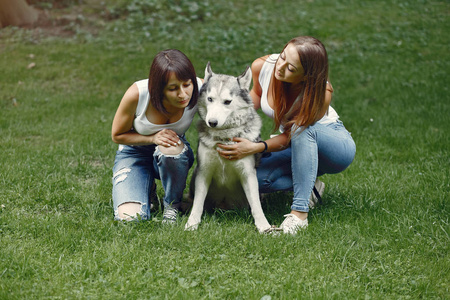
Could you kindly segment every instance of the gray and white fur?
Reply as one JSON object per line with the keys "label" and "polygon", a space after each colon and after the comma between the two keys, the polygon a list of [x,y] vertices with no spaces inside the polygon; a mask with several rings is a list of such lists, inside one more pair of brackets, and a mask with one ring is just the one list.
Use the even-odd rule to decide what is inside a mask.
{"label": "gray and white fur", "polygon": [[198,228],[204,208],[210,209],[215,207],[225,209],[250,207],[258,232],[267,232],[271,227],[263,212],[260,201],[256,171],[257,155],[250,155],[238,160],[229,161],[220,156],[217,151],[217,143],[230,144],[233,137],[241,137],[255,142],[260,140],[261,119],[255,110],[249,92],[252,75],[250,67],[238,77],[213,73],[209,62],[206,67],[204,82],[199,94],[198,111],[201,119],[198,125],[199,141],[197,153],[197,165],[191,180],[191,195],[193,195],[193,206],[188,220],[185,226],[185,230],[194,230]]}

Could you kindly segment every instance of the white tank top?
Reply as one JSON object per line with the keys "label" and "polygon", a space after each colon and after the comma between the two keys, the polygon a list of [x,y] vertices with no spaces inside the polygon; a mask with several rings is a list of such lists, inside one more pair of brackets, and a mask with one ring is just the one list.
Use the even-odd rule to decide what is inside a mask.
{"label": "white tank top", "polygon": [[[160,131],[164,129],[170,129],[174,131],[181,136],[188,130],[197,111],[197,105],[191,109],[186,107],[181,118],[176,122],[168,124],[154,124],[149,121],[146,116],[147,107],[150,101],[150,97],[148,89],[148,79],[143,79],[134,83],[137,85],[139,92],[139,99],[138,104],[136,109],[135,118],[133,122],[133,127],[136,132],[142,135],[151,135]],[[200,89],[202,85],[202,81],[197,77],[198,88]]]}
{"label": "white tank top", "polygon": [[[280,54],[271,54],[264,63],[261,69],[259,76],[259,82],[262,90],[260,106],[265,115],[273,119],[274,117],[274,110],[270,106],[268,102],[268,90],[274,69],[275,64]],[[329,107],[328,112],[317,122],[324,125],[332,123],[338,121],[339,117],[335,110],[330,106]]]}

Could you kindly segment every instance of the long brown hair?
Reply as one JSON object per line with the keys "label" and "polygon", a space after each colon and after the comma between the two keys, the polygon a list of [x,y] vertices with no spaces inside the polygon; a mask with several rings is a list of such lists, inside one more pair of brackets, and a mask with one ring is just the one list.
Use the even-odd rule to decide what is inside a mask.
{"label": "long brown hair", "polygon": [[152,63],[149,74],[148,88],[150,95],[150,101],[153,107],[157,109],[160,112],[166,114],[168,113],[163,104],[163,100],[164,96],[163,91],[169,80],[171,73],[174,73],[178,80],[185,81],[191,80],[193,85],[193,91],[188,108],[193,108],[197,104],[198,96],[198,87],[195,70],[192,63],[185,54],[178,50],[174,49],[169,49],[160,52],[156,55]]}
{"label": "long brown hair", "polygon": [[298,51],[301,64],[304,70],[305,81],[301,82],[299,98],[295,99],[289,99],[288,94],[292,84],[280,81],[275,78],[275,70],[272,75],[274,102],[274,120],[277,129],[281,124],[285,131],[292,135],[291,130],[293,126],[306,128],[317,121],[321,110],[325,102],[325,98],[326,86],[328,78],[328,61],[326,49],[322,43],[315,38],[307,36],[302,36],[291,39],[285,46],[283,50],[290,44],[294,45]]}

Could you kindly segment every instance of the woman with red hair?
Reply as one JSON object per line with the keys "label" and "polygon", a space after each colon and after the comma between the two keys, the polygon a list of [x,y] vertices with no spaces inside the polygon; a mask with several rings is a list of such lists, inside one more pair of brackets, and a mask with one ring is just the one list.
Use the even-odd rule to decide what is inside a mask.
{"label": "woman with red hair", "polygon": [[221,156],[228,159],[239,159],[245,156],[261,152],[265,153],[257,170],[260,192],[267,193],[278,191],[293,191],[294,195],[290,213],[285,215],[285,219],[280,227],[284,233],[295,234],[299,229],[307,227],[308,223],[307,219],[309,207],[313,205],[313,187],[323,192],[324,184],[317,178],[324,174],[338,173],[346,169],[354,159],[356,148],[350,133],[345,129],[336,112],[330,105],[333,91],[332,85],[328,81],[328,61],[326,49],[322,43],[314,37],[301,36],[293,39],[287,43],[280,54],[272,54],[257,59],[252,63],[253,83],[251,94],[256,109],[260,109],[274,120],[275,128],[279,128],[281,133],[265,141],[256,143],[236,137],[234,145],[219,145]]}

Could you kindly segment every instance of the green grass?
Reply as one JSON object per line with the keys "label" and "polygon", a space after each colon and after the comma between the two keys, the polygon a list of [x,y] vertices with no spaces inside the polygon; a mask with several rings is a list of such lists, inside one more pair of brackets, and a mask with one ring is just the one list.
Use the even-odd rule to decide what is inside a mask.
{"label": "green grass", "polygon": [[[82,13],[99,15],[97,19],[86,18],[67,27],[75,35],[62,37],[48,36],[45,31],[4,28],[0,33],[0,299],[71,298],[192,299],[279,299],[449,299],[449,186],[450,108],[448,83],[450,31],[448,25],[449,2],[443,1],[357,1],[353,0],[277,1],[197,1],[197,6],[181,1],[109,1],[105,4],[92,0],[83,2]],[[325,204],[310,212],[310,228],[294,237],[258,235],[249,212],[235,211],[206,214],[197,232],[183,231],[186,216],[174,227],[162,227],[160,212],[150,221],[132,225],[113,222],[111,199],[111,172],[116,146],[110,139],[111,122],[122,95],[132,82],[146,77],[153,55],[166,48],[179,48],[191,58],[200,77],[208,60],[216,72],[238,75],[257,57],[279,51],[290,38],[300,34],[316,36],[323,41],[329,52],[331,78],[335,91],[333,105],[354,137],[357,147],[356,159],[349,169],[337,175],[325,175]],[[266,196],[264,208],[270,223],[279,224],[289,209],[292,194],[279,193]],[[273,128],[266,118],[262,135],[267,138]],[[195,147],[197,135],[193,127],[188,133],[188,138]],[[31,62],[37,64],[33,69],[26,69]]]}

